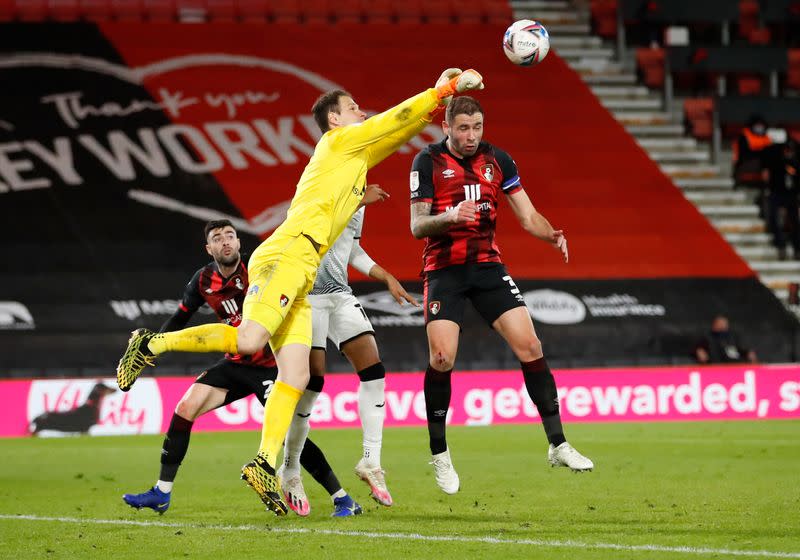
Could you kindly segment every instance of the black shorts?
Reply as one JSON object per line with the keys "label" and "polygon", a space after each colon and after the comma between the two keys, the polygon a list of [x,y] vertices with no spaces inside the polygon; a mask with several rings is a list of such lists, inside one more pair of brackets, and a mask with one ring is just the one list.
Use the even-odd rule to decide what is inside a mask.
{"label": "black shorts", "polygon": [[277,367],[268,368],[236,363],[226,359],[222,359],[209,369],[203,372],[196,378],[195,382],[227,390],[225,402],[223,406],[253,394],[258,398],[262,405],[265,405],[266,395],[276,380],[278,371]]}
{"label": "black shorts", "polygon": [[477,311],[490,326],[498,318],[508,310],[525,305],[523,297],[502,263],[477,263],[473,264],[455,265],[425,273],[424,294],[425,323],[437,320],[449,320],[461,324],[464,316],[465,302],[469,299]]}

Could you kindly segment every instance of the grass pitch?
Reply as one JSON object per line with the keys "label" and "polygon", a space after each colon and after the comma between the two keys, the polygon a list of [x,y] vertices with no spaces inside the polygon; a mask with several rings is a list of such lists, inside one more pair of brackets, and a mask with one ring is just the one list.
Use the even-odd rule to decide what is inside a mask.
{"label": "grass pitch", "polygon": [[584,558],[588,559],[757,558],[800,558],[800,421],[568,425],[569,440],[596,463],[596,471],[580,475],[547,466],[545,440],[540,426],[500,426],[481,428],[449,428],[448,441],[463,486],[456,496],[443,495],[434,484],[425,429],[386,429],[383,462],[395,504],[391,509],[376,505],[351,471],[360,454],[360,431],[312,431],[346,488],[365,508],[363,516],[332,520],[330,498],[307,474],[304,480],[313,506],[310,518],[278,518],[266,512],[257,497],[238,477],[241,465],[253,457],[260,436],[256,433],[193,434],[191,448],[177,479],[171,509],[162,517],[149,510],[135,511],[121,502],[122,493],[145,491],[157,479],[161,436],[0,440],[0,558],[70,558],[114,560],[153,558],[429,558]]}

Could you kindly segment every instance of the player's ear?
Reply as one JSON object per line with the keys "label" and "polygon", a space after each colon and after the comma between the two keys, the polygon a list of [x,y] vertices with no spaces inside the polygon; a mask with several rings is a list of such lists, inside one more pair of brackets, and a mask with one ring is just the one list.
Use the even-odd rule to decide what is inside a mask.
{"label": "player's ear", "polygon": [[208,255],[213,256],[209,245],[207,243],[205,247]]}

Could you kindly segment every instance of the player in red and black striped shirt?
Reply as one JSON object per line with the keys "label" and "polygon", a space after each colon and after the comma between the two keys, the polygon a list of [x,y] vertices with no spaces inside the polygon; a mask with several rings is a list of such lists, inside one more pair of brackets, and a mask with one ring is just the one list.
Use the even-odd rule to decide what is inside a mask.
{"label": "player in red and black striped shirt", "polygon": [[[137,508],[148,507],[162,514],[169,507],[172,487],[179,467],[188,450],[190,435],[194,421],[203,414],[253,394],[264,405],[267,397],[276,380],[278,371],[274,357],[268,346],[251,356],[226,354],[224,359],[199,375],[178,403],[163,443],[159,479],[153,488],[141,494],[126,494],[122,497],[126,503]],[[214,260],[197,271],[187,286],[178,309],[161,327],[160,332],[168,332],[184,328],[204,303],[209,305],[220,321],[235,327],[242,321],[241,309],[248,287],[248,275],[240,253],[240,241],[233,225],[227,219],[208,222],[205,228],[207,252]],[[299,459],[301,464],[334,498],[335,516],[343,516],[361,513],[361,509],[343,489],[322,452],[310,439],[306,440]],[[307,499],[300,505],[289,500],[294,511],[304,516],[310,512]],[[321,392],[324,378],[319,377],[309,381],[309,389]]]}
{"label": "player in red and black striped shirt", "polygon": [[445,493],[456,493],[459,487],[458,475],[453,467],[445,436],[446,415],[451,395],[451,374],[455,360],[465,304],[468,299],[486,322],[504,338],[520,361],[527,390],[538,409],[549,442],[548,459],[552,465],[566,466],[578,471],[591,470],[594,465],[566,442],[561,424],[556,386],[520,291],[503,265],[495,239],[495,226],[498,200],[502,192],[524,229],[535,237],[553,245],[568,260],[567,244],[563,231],[557,230],[536,210],[522,187],[516,164],[509,154],[482,140],[484,113],[477,100],[465,96],[453,100],[448,106],[443,127],[446,139],[440,143],[430,145],[415,157],[410,177],[411,199],[411,231],[417,239],[425,238],[424,261],[424,305],[430,356],[424,386],[430,443],[437,483]]}

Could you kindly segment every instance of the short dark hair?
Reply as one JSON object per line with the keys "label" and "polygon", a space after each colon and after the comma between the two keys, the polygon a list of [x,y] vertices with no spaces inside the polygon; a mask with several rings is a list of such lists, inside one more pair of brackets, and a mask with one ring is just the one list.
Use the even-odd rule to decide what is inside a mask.
{"label": "short dark hair", "polygon": [[204,230],[206,240],[207,240],[210,232],[216,229],[223,228],[229,226],[236,231],[235,227],[230,220],[226,219],[221,219],[217,220],[212,220],[206,223]]}
{"label": "short dark hair", "polygon": [[311,110],[314,118],[318,126],[323,134],[329,130],[328,115],[331,112],[338,114],[340,113],[340,98],[344,96],[351,97],[349,93],[340,89],[335,89],[327,92],[321,95],[315,102]]}
{"label": "short dark hair", "polygon": [[475,98],[468,96],[463,96],[454,98],[446,108],[446,120],[448,124],[452,124],[456,116],[460,114],[465,114],[470,116],[476,113],[484,113],[480,103]]}

